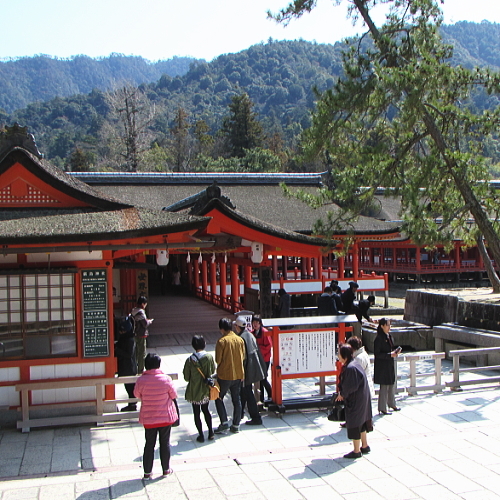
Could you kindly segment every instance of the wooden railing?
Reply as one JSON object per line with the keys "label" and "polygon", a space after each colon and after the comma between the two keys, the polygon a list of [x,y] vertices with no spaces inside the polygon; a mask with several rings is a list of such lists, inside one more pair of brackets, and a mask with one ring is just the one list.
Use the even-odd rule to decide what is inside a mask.
{"label": "wooden railing", "polygon": [[[28,433],[32,427],[43,427],[61,425],[92,423],[98,424],[108,421],[125,420],[138,417],[139,411],[123,412],[104,412],[105,405],[135,402],[139,401],[133,398],[108,400],[105,399],[105,387],[118,384],[134,383],[139,376],[130,376],[126,377],[102,378],[94,378],[63,380],[55,379],[17,384],[14,388],[21,393],[21,420],[17,422],[17,428]],[[42,390],[65,389],[77,388],[78,387],[95,387],[95,399],[88,401],[81,401],[47,404],[30,404],[31,395],[32,391]],[[68,408],[81,408],[83,407],[95,407],[95,412],[91,414],[82,414],[66,416],[58,416],[38,418],[30,418],[30,411],[37,409],[50,410]],[[178,379],[178,374],[168,374],[174,380]]]}

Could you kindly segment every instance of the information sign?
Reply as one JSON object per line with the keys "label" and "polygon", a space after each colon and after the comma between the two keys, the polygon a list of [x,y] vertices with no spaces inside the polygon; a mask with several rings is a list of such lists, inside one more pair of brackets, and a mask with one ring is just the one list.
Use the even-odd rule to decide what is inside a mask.
{"label": "information sign", "polygon": [[107,299],[107,271],[104,269],[96,270],[83,270],[82,275],[83,319],[83,356],[87,358],[109,356],[109,333]]}
{"label": "information sign", "polygon": [[283,375],[324,372],[336,371],[336,336],[334,330],[326,331],[294,332],[290,332],[279,334],[279,362]]}

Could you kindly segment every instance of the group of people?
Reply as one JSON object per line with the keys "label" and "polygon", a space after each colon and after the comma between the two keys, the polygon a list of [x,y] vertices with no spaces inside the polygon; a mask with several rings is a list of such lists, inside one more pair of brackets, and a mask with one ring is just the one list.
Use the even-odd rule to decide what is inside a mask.
{"label": "group of people", "polygon": [[[223,318],[219,321],[220,339],[216,342],[215,359],[205,350],[206,344],[202,335],[195,335],[192,339],[193,354],[186,359],[183,371],[184,379],[188,382],[184,398],[192,404],[195,425],[198,431],[197,442],[205,442],[201,417],[202,412],[208,431],[208,440],[213,440],[216,434],[222,434],[228,431],[238,433],[241,418],[246,408],[250,417],[244,424],[251,425],[261,425],[262,421],[253,391],[253,383],[261,382],[261,399],[264,400],[264,391],[271,398],[271,386],[267,378],[272,346],[271,339],[259,316],[255,314],[252,318],[252,333],[248,329],[244,319],[240,316],[234,321],[228,318]],[[159,436],[160,458],[164,476],[171,474],[170,463],[170,436],[171,428],[178,420],[177,394],[170,377],[160,370],[161,359],[158,355],[150,353],[145,357],[144,366],[145,370],[136,382],[133,393],[141,402],[139,421],[145,427],[145,444],[143,456],[144,480],[152,479],[153,458],[156,442]],[[216,378],[220,393],[215,402],[217,412],[220,419],[220,425],[214,430],[209,408],[210,398],[210,381]],[[223,398],[229,391],[233,405],[233,413],[230,425]]]}
{"label": "group of people", "polygon": [[[202,335],[195,335],[192,339],[193,354],[186,359],[182,375],[187,383],[185,397],[191,404],[199,442],[205,441],[201,416],[202,412],[208,432],[207,439],[213,441],[215,434],[238,433],[241,419],[246,410],[250,418],[246,421],[245,425],[261,425],[262,421],[253,390],[253,384],[260,381],[260,399],[271,398],[271,386],[267,378],[272,349],[271,337],[265,328],[259,315],[253,315],[251,332],[243,317],[219,319],[219,328],[221,336],[215,345],[215,358],[205,350],[206,344]],[[401,409],[396,406],[395,393],[395,360],[402,348],[395,347],[390,331],[390,321],[382,317],[378,324],[377,334],[374,344],[375,366],[372,380],[370,360],[359,337],[353,335],[346,343],[339,346],[338,358],[342,365],[336,400],[345,403],[347,436],[353,441],[353,450],[344,457],[354,459],[370,452],[366,434],[373,430],[371,400],[375,395],[373,382],[380,385],[378,411],[385,416]],[[164,476],[171,474],[170,463],[170,429],[178,420],[177,393],[170,377],[160,370],[161,359],[158,355],[150,353],[142,358],[144,372],[139,371],[138,344],[148,336],[147,329],[152,320],[148,320],[145,313],[147,299],[140,297],[132,313],[136,318],[133,328],[123,329],[115,347],[118,360],[118,374],[125,375],[142,374],[135,384],[125,384],[128,395],[141,401],[139,420],[145,427],[145,444],[143,458],[144,480],[151,479],[155,444],[159,435],[160,457]],[[210,381],[216,378],[220,392],[215,404],[220,423],[214,430],[209,404],[210,400]],[[230,423],[223,399],[229,392],[233,407],[232,419]],[[135,403],[131,403],[125,408],[136,409]]]}
{"label": "group of people", "polygon": [[395,359],[401,352],[401,347],[396,347],[390,331],[391,326],[389,319],[383,318],[378,321],[377,334],[374,343],[374,375],[372,380],[370,360],[359,338],[355,336],[348,339],[347,343],[339,346],[338,358],[342,365],[337,392],[336,401],[343,401],[345,405],[346,423],[341,425],[347,429],[348,438],[353,441],[353,450],[344,456],[344,458],[355,459],[370,452],[366,434],[373,430],[371,399],[375,396],[373,382],[380,385],[378,403],[378,410],[381,415],[388,415],[392,412],[388,410],[399,411],[395,398],[395,384],[396,380]]}
{"label": "group of people", "polygon": [[[239,432],[239,424],[246,409],[250,418],[245,425],[261,425],[262,421],[252,385],[257,382],[261,383],[260,399],[264,402],[264,392],[271,398],[271,386],[267,378],[271,355],[272,343],[268,332],[263,326],[261,317],[255,314],[252,318],[252,332],[248,331],[245,319],[240,316],[234,321],[228,318],[222,318],[219,322],[220,337],[215,346],[215,359],[205,351],[205,342],[202,336],[193,336],[192,345],[196,352],[186,360],[183,372],[184,378],[188,383],[186,391],[186,400],[192,404],[196,427],[198,431],[197,442],[205,442],[200,415],[200,407],[203,412],[208,430],[208,440],[214,439],[214,434],[220,434],[229,431],[233,433]],[[210,413],[208,409],[209,399],[209,385],[205,382],[215,374],[220,392],[215,403],[220,422],[219,426],[214,430]],[[232,420],[230,425],[223,397],[229,392],[233,406]]]}
{"label": "group of people", "polygon": [[317,304],[319,316],[337,315],[341,313],[350,314],[355,314],[360,323],[364,317],[367,321],[373,321],[369,315],[369,308],[375,304],[375,296],[370,295],[365,299],[357,300],[356,296],[359,284],[353,281],[349,282],[349,286],[346,290],[342,291],[336,280],[332,280],[331,284],[324,288],[323,292],[318,298]]}

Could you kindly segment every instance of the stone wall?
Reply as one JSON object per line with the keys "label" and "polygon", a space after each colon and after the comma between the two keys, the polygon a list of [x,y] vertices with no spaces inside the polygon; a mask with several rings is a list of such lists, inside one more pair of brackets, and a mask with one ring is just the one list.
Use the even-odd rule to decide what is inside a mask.
{"label": "stone wall", "polygon": [[426,290],[407,290],[406,295],[404,319],[412,322],[424,324],[430,326],[436,326],[445,323],[453,323],[472,328],[477,328],[494,331],[500,331],[500,305],[492,303],[467,301],[455,296],[449,295],[443,292],[437,292]]}
{"label": "stone wall", "polygon": [[445,323],[453,323],[457,322],[457,316],[458,306],[460,299],[455,296],[447,295],[425,290],[408,290],[406,294],[404,320],[429,326],[433,326]]}

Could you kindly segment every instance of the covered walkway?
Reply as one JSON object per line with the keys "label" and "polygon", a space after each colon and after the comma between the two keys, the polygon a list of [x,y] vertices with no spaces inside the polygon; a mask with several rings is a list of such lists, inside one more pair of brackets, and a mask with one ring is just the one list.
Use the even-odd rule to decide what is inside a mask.
{"label": "covered walkway", "polygon": [[208,344],[215,344],[220,335],[218,324],[219,319],[226,316],[231,316],[228,312],[183,291],[179,290],[163,295],[154,295],[149,297],[148,311],[150,316],[154,321],[149,331],[148,347],[152,348],[182,345],[190,345],[192,336],[199,333],[204,336]]}

